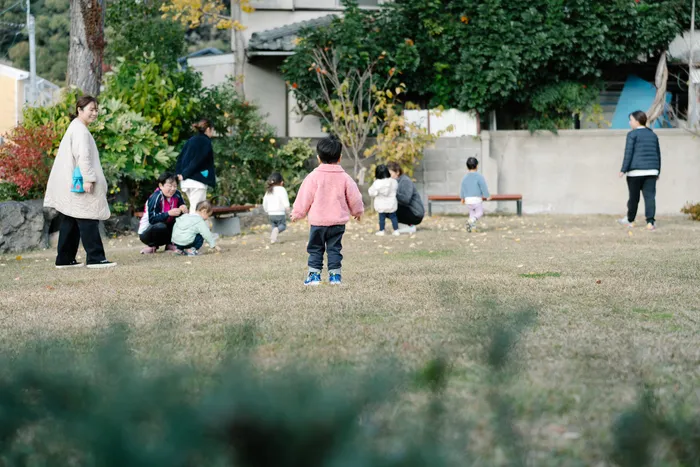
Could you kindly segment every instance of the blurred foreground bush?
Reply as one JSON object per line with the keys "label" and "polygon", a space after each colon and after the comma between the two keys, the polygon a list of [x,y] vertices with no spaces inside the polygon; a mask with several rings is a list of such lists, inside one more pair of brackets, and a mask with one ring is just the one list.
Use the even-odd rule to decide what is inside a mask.
{"label": "blurred foreground bush", "polygon": [[[300,366],[265,371],[252,365],[248,353],[254,349],[257,337],[255,327],[247,325],[229,330],[224,357],[218,367],[203,369],[155,358],[135,358],[125,326],[112,326],[91,343],[89,351],[79,352],[71,341],[33,341],[0,364],[0,466],[70,465],[77,466],[225,466],[266,467],[359,466],[363,467],[585,465],[560,451],[547,453],[528,445],[528,438],[523,435],[509,391],[518,374],[518,344],[536,315],[527,312],[509,316],[479,329],[486,403],[477,415],[484,422],[478,430],[489,430],[487,454],[470,444],[470,426],[450,404],[451,364],[446,356],[437,357],[413,372],[391,361],[376,362],[363,371],[321,372]],[[618,415],[612,429],[608,465],[632,466],[700,466],[700,420],[686,411],[661,409],[650,388],[643,388],[639,403]]]}

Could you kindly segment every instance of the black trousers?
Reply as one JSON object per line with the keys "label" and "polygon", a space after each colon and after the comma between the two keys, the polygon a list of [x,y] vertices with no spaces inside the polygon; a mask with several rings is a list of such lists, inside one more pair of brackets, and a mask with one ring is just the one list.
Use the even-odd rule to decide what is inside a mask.
{"label": "black trousers", "polygon": [[308,265],[310,269],[319,272],[323,269],[324,255],[327,251],[328,259],[328,271],[334,273],[340,273],[343,257],[341,253],[342,247],[342,238],[345,232],[345,225],[327,226],[311,226],[307,251],[309,255]]}
{"label": "black trousers", "polygon": [[640,197],[640,191],[644,198],[646,222],[653,224],[655,223],[655,217],[656,205],[655,201],[656,191],[657,176],[647,176],[631,177],[627,176],[627,181],[629,192],[628,209],[627,218],[630,223],[634,221],[637,214]]}
{"label": "black trousers", "polygon": [[422,216],[417,216],[410,210],[409,206],[399,204],[396,214],[399,222],[403,224],[412,225],[418,225],[422,222],[423,218]]}
{"label": "black trousers", "polygon": [[59,229],[58,252],[55,264],[59,266],[72,264],[76,259],[76,256],[81,239],[87,254],[87,264],[94,264],[102,262],[106,259],[103,245],[99,230],[99,221],[91,219],[79,219],[64,215]]}
{"label": "black trousers", "polygon": [[141,241],[148,246],[153,247],[158,247],[170,244],[174,223],[167,223],[164,222],[150,225],[144,232],[139,235]]}

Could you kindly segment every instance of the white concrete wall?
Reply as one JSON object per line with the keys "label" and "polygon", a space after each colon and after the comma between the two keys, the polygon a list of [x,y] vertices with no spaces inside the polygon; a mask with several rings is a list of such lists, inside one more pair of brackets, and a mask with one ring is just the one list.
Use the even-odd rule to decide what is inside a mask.
{"label": "white concrete wall", "polygon": [[[618,178],[624,150],[627,131],[603,130],[564,130],[557,135],[547,132],[532,135],[526,131],[482,132],[482,144],[488,140],[488,152],[482,151],[483,166],[494,193],[522,193],[524,200],[524,213],[546,212],[568,214],[624,214],[626,209],[627,189],[625,180]],[[677,215],[688,200],[700,201],[700,140],[682,130],[657,130],[662,152],[662,174],[657,186],[657,211],[659,215]]]}
{"label": "white concrete wall", "polygon": [[[403,112],[406,122],[406,126],[413,124],[422,129],[429,130],[431,134],[436,135],[442,133],[441,137],[453,137],[474,136],[478,135],[479,129],[479,124],[478,115],[474,112],[462,112],[455,109],[443,110],[445,111],[431,110],[406,110]],[[449,126],[453,128],[448,132]]]}
{"label": "white concrete wall", "polygon": [[[621,216],[626,212],[627,190],[626,181],[618,177],[622,161],[627,130],[563,130],[557,135],[547,132],[532,134],[526,131],[510,131],[482,132],[480,138],[441,138],[434,148],[426,149],[422,168],[416,171],[416,179],[425,197],[429,195],[458,195],[461,178],[466,171],[465,162],[468,157],[475,156],[480,160],[479,169],[486,179],[492,194],[523,194],[523,213],[590,214],[612,214]],[[680,215],[680,209],[689,201],[700,202],[700,139],[682,130],[662,130],[655,131],[659,136],[662,154],[662,172],[657,187],[657,215]],[[459,204],[436,203],[433,208],[434,214],[447,213],[465,213]],[[485,203],[488,211],[499,210],[515,213],[515,203]],[[643,216],[643,200],[638,214]]]}
{"label": "white concrete wall", "polygon": [[288,92],[288,107],[289,111],[288,120],[288,134],[285,136],[292,138],[321,138],[327,136],[322,130],[321,120],[317,117],[313,116],[305,116],[300,122],[300,117],[299,112],[295,111],[297,104],[297,102],[292,92]]}
{"label": "white concrete wall", "polygon": [[258,12],[267,9],[281,9],[292,10],[294,7],[294,0],[251,0],[251,6],[255,8]]}
{"label": "white concrete wall", "polygon": [[[260,111],[265,117],[267,122],[274,127],[277,136],[287,136],[287,107],[286,103],[287,97],[286,85],[277,68],[277,60],[269,58],[259,59],[253,63],[247,62],[245,66],[245,88],[246,98],[260,107]],[[213,56],[197,57],[188,59],[188,65],[202,74],[203,84],[207,86],[213,86],[223,83],[229,77],[234,75],[234,64],[235,58],[233,54],[226,54]],[[310,137],[315,135],[307,128],[314,128],[308,119],[301,124],[293,124],[296,133],[300,136]]]}
{"label": "white concrete wall", "polygon": [[234,55],[232,53],[228,54],[199,57],[188,58],[188,66],[193,68],[202,74],[203,84],[205,87],[214,86],[223,83],[230,76],[234,75],[234,64],[235,60]]}
{"label": "white concrete wall", "polygon": [[287,114],[287,92],[286,85],[282,76],[277,69],[275,62],[262,61],[256,60],[255,64],[246,63],[245,70],[245,88],[246,98],[256,103],[260,108],[261,113],[266,116],[267,122],[274,127],[277,135],[282,136],[286,136]]}

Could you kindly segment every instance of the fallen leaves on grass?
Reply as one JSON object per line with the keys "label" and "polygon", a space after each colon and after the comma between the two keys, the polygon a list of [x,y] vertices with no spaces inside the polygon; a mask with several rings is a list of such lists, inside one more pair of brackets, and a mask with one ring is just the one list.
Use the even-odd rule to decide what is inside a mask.
{"label": "fallen leaves on grass", "polygon": [[561,273],[557,272],[546,272],[542,273],[530,272],[531,273],[521,274],[520,273],[520,277],[527,278],[539,279],[549,277],[561,277]]}

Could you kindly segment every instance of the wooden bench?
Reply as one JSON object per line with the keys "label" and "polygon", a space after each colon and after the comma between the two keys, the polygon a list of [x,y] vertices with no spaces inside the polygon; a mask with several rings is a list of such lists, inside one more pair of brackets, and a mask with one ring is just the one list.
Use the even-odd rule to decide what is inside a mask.
{"label": "wooden bench", "polygon": [[[492,195],[490,201],[515,201],[517,204],[517,215],[522,217],[522,195],[518,194],[501,194],[499,195]],[[428,212],[429,216],[432,216],[432,202],[461,202],[461,198],[459,196],[437,195],[430,195],[428,198]],[[488,201],[485,197],[483,201]]]}
{"label": "wooden bench", "polygon": [[[225,236],[234,236],[240,234],[240,220],[237,216],[237,214],[248,212],[252,210],[255,207],[251,205],[233,205],[229,206],[213,206],[212,223],[212,232]],[[143,212],[136,212],[135,216],[139,218],[143,217]]]}

